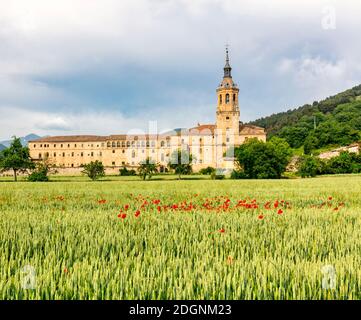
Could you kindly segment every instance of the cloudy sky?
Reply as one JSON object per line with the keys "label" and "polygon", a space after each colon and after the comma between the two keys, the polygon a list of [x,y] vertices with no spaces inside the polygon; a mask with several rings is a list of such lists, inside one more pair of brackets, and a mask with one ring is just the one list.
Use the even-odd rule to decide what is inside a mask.
{"label": "cloudy sky", "polygon": [[216,101],[215,90],[222,78],[225,44],[229,43],[233,77],[240,87],[241,118],[244,122],[318,100],[361,83],[361,2],[357,0],[334,1],[329,0],[88,0],[0,0],[0,140],[32,133],[44,135],[79,134],[114,134],[136,129],[148,130],[148,121],[157,121],[158,130],[193,126],[197,123],[214,123]]}

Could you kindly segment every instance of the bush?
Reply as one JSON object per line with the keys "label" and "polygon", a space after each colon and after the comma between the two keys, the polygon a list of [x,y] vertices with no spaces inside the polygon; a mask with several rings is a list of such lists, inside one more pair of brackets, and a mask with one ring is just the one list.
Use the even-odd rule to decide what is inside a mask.
{"label": "bush", "polygon": [[45,182],[49,181],[49,179],[47,175],[48,174],[47,170],[43,169],[41,170],[36,170],[29,175],[27,179],[28,181],[33,182]]}
{"label": "bush", "polygon": [[299,163],[298,173],[302,178],[309,177],[314,177],[317,175],[322,173],[324,165],[321,159],[318,158],[313,156],[304,156]]}
{"label": "bush", "polygon": [[212,167],[208,167],[206,168],[202,168],[199,172],[200,174],[205,175],[211,175],[214,171],[215,173],[216,169]]}
{"label": "bush", "polygon": [[85,174],[94,181],[101,177],[105,176],[105,172],[103,164],[99,161],[97,160],[95,161],[93,163],[93,161],[87,164],[83,165],[84,169],[81,173]]}
{"label": "bush", "polygon": [[132,169],[130,170],[129,170],[124,166],[120,169],[119,170],[119,175],[122,176],[133,176],[137,175],[136,171]]}

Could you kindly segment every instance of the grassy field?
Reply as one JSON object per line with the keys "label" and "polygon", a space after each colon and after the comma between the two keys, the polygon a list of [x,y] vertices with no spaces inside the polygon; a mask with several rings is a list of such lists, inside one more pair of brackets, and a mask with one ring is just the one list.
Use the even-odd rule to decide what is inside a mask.
{"label": "grassy field", "polygon": [[361,299],[361,175],[301,179],[251,181],[217,180],[191,180],[178,181],[168,176],[144,182],[136,178],[111,177],[99,182],[91,182],[82,177],[58,177],[50,183],[9,182],[5,177],[0,182],[0,299]]}

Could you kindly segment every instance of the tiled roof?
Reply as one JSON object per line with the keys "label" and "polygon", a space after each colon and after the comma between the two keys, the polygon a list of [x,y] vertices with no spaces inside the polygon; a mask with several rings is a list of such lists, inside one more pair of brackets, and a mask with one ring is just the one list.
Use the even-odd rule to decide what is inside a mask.
{"label": "tiled roof", "polygon": [[37,142],[51,142],[49,143],[58,142],[89,142],[106,141],[106,137],[105,136],[85,135],[77,135],[75,136],[55,136],[45,137],[34,140],[29,141],[30,143]]}
{"label": "tiled roof", "polygon": [[207,135],[214,134],[214,131],[216,127],[216,125],[212,124],[205,124],[203,125],[199,125],[196,127],[190,128],[189,130],[189,134],[194,135]]}
{"label": "tiled roof", "polygon": [[240,128],[239,131],[240,135],[261,135],[265,134],[265,130],[264,128],[252,125],[248,125],[240,124]]}

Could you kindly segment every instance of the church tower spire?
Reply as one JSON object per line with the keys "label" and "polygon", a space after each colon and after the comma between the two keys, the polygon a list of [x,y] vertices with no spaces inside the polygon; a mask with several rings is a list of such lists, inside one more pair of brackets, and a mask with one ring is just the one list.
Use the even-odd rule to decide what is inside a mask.
{"label": "church tower spire", "polygon": [[231,67],[229,63],[229,59],[228,46],[226,48],[226,63],[224,69],[224,78],[232,78],[231,73],[232,68]]}

